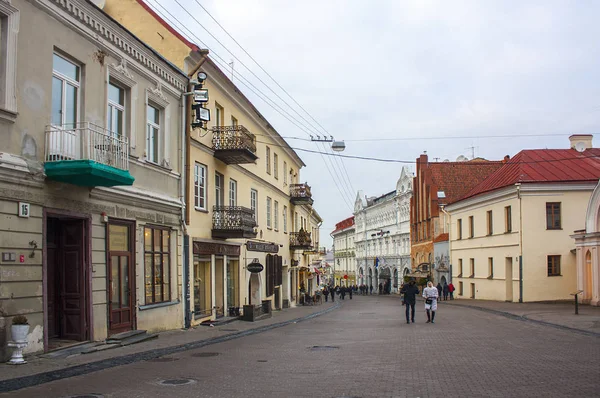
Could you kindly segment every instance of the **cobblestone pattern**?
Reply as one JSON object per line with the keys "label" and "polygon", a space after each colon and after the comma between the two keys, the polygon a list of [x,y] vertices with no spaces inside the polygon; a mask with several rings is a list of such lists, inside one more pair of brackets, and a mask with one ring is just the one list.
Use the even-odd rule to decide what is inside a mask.
{"label": "cobblestone pattern", "polygon": [[[345,300],[341,308],[322,317],[202,348],[171,354],[180,360],[171,363],[140,362],[54,382],[19,391],[19,397],[59,397],[77,394],[96,393],[113,397],[338,397],[597,397],[600,384],[600,338],[528,322],[521,322],[491,313],[440,304],[435,324],[427,324],[422,303],[418,303],[417,323],[406,325],[403,308],[398,300],[375,296],[355,296],[353,300]],[[160,380],[182,377],[194,379],[196,384],[165,387],[158,384]],[[219,352],[218,356],[200,358],[192,355],[201,352]],[[312,346],[335,346],[340,348],[313,350]]]}

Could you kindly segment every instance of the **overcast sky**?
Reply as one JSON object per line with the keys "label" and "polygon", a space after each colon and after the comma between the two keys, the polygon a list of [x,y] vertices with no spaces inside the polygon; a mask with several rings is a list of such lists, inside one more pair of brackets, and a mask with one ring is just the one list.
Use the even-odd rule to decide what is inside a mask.
{"label": "overcast sky", "polygon": [[[414,160],[426,150],[431,161],[435,158],[455,160],[459,155],[478,156],[493,160],[530,148],[569,148],[568,135],[575,133],[596,133],[600,131],[600,22],[600,1],[504,1],[298,0],[198,0],[261,65],[282,86],[336,139],[346,141],[346,151],[342,154],[412,161],[407,166],[414,170]],[[350,159],[326,161],[334,177],[328,172],[321,155],[297,151],[307,165],[301,172],[301,180],[312,186],[316,209],[324,219],[320,245],[331,245],[330,233],[337,222],[351,215],[357,189],[371,197],[394,190],[403,165]],[[195,0],[157,0],[195,33],[189,40],[211,49],[217,62],[234,60],[234,81],[282,136],[308,138],[307,134],[279,114],[240,82],[239,73],[289,112],[308,130],[313,129],[253,76],[242,64],[246,65],[312,124],[320,128],[274,84],[211,19]],[[178,5],[178,1],[241,61],[236,60]],[[314,143],[289,139],[291,147],[324,151]],[[514,138],[490,138],[494,135],[522,135]],[[165,13],[153,0],[145,0],[160,12]],[[350,183],[343,176],[345,167],[350,178]],[[411,139],[419,137],[441,137],[437,139]],[[522,137],[533,134],[545,134],[540,137]]]}

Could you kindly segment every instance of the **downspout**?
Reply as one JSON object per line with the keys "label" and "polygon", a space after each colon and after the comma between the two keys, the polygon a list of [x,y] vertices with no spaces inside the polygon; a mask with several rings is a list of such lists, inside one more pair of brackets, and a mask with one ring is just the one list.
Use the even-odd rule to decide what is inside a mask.
{"label": "downspout", "polygon": [[[519,303],[523,303],[523,234],[522,211],[522,200],[520,190],[521,186],[520,182],[516,184],[517,190],[517,194],[519,202]],[[511,277],[512,280],[512,274]]]}

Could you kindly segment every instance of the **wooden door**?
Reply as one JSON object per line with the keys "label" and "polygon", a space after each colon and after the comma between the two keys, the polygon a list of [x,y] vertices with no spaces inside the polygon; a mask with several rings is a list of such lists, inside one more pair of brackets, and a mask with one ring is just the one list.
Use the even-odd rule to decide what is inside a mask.
{"label": "wooden door", "polygon": [[59,337],[60,330],[58,309],[57,305],[60,291],[57,275],[58,270],[56,264],[57,264],[58,244],[58,237],[56,228],[57,224],[57,220],[49,217],[47,220],[46,246],[47,252],[47,279],[46,283],[47,289],[47,307],[48,329],[48,338],[54,338]]}
{"label": "wooden door", "polygon": [[60,338],[72,340],[84,340],[86,336],[86,324],[85,275],[86,265],[84,249],[84,241],[85,233],[83,220],[60,220],[60,243],[59,252],[57,256],[60,262],[57,266],[56,276],[59,280],[59,295],[58,302],[60,314]]}
{"label": "wooden door", "polygon": [[135,329],[135,310],[134,305],[135,301],[133,247],[133,239],[134,223],[112,222],[108,226],[108,249],[109,253],[108,257],[109,301],[109,334],[114,334]]}

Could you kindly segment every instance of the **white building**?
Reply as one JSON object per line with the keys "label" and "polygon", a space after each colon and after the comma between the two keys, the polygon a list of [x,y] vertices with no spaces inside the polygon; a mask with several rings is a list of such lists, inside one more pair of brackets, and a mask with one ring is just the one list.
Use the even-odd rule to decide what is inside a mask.
{"label": "white building", "polygon": [[349,286],[357,284],[356,260],[355,255],[355,232],[354,215],[336,224],[336,228],[331,234],[333,241],[333,252],[334,256],[333,261],[333,265],[334,285]]}
{"label": "white building", "polygon": [[398,293],[402,276],[410,273],[411,268],[410,257],[410,199],[412,195],[412,180],[414,176],[407,168],[403,167],[395,190],[381,196],[368,198],[359,190],[354,208],[356,235],[355,241],[356,251],[357,284],[373,285],[373,291],[376,292],[379,284],[389,285],[388,292]]}

